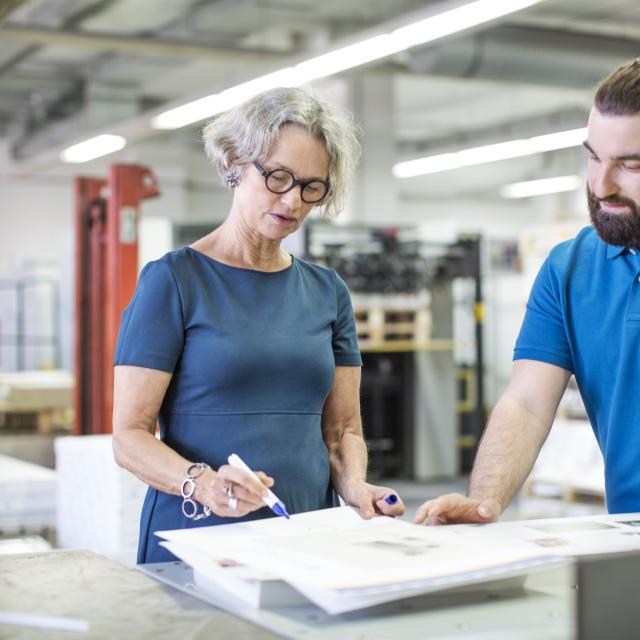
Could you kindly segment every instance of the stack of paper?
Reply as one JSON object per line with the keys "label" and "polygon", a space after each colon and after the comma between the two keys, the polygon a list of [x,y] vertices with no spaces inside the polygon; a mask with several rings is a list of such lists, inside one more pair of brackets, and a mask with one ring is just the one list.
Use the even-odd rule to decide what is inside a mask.
{"label": "stack of paper", "polygon": [[57,534],[59,546],[65,548],[84,548],[106,556],[111,559],[129,565],[134,565],[136,560],[140,513],[147,486],[132,474],[117,465],[114,460],[111,435],[90,435],[61,437],[55,440],[56,465],[58,482],[57,493]]}
{"label": "stack of paper", "polygon": [[295,515],[289,520],[278,518],[219,526],[157,532],[168,549],[193,567],[196,584],[205,589],[226,589],[252,606],[272,606],[276,604],[292,604],[293,589],[333,615],[411,596],[522,575],[558,562],[546,549],[500,535],[468,537],[463,527],[422,527],[398,520],[380,517],[365,521],[352,508],[342,507]]}
{"label": "stack of paper", "polygon": [[171,542],[167,541],[162,544],[172,553],[194,568],[194,579],[197,585],[206,592],[223,596],[229,593],[236,598],[255,608],[285,606],[307,603],[307,599],[297,590],[270,572],[242,565],[227,559],[220,559],[182,542]]}
{"label": "stack of paper", "polygon": [[0,454],[0,529],[4,531],[41,529],[55,527],[56,521],[56,474],[53,470],[28,462]]}

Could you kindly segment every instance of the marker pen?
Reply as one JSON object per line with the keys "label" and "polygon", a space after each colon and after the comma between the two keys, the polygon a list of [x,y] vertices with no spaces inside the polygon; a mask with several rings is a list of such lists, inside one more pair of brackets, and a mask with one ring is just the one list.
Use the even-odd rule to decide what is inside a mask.
{"label": "marker pen", "polygon": [[[283,516],[289,520],[290,517],[283,502],[272,492],[269,489],[267,496],[262,499],[272,511],[278,515]],[[259,478],[241,458],[237,454],[233,453],[228,458],[228,463],[232,466],[244,470],[251,474],[260,482]]]}

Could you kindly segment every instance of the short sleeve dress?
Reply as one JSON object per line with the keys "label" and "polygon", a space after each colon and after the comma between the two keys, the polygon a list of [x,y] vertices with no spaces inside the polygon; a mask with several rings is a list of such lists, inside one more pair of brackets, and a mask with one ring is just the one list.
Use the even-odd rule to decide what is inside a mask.
{"label": "short sleeve dress", "polygon": [[[293,257],[291,266],[279,272],[264,272],[229,266],[186,246],[148,264],[142,271],[135,294],[123,315],[113,364],[140,366],[174,373],[159,412],[160,439],[188,460],[208,463],[214,470],[225,463],[232,452],[239,454],[251,468],[262,470],[275,479],[274,489],[292,514],[336,505],[337,501],[331,484],[328,453],[321,432],[321,416],[325,400],[332,387],[336,366],[362,366],[348,288],[334,271]],[[160,545],[154,531],[235,522],[272,516],[266,507],[237,520],[214,516],[195,522],[182,516],[181,498],[149,488],[142,508],[138,557],[138,563],[159,562],[176,559]]]}

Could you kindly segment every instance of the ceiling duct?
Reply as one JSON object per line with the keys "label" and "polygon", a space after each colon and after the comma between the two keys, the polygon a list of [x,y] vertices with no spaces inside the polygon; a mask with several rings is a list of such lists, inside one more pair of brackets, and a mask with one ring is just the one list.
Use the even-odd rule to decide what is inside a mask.
{"label": "ceiling duct", "polygon": [[471,37],[452,39],[427,48],[411,51],[408,66],[413,72],[431,75],[572,88],[588,88],[594,86],[624,61],[638,57],[638,42],[630,39],[605,37],[528,27],[501,26]]}
{"label": "ceiling duct", "polygon": [[0,25],[2,25],[11,14],[22,5],[25,4],[26,0],[4,0],[0,5]]}

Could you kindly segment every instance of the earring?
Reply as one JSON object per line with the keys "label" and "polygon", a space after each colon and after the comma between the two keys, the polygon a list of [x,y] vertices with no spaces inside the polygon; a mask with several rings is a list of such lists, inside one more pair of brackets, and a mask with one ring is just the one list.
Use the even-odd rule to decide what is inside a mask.
{"label": "earring", "polygon": [[233,172],[225,175],[225,182],[227,186],[231,189],[235,189],[240,183],[240,179],[237,173]]}

